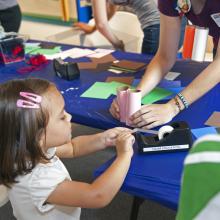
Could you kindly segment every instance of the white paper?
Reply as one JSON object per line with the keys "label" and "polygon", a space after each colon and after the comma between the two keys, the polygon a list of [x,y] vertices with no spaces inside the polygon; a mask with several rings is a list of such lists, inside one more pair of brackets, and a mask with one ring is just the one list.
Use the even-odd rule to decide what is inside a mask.
{"label": "white paper", "polygon": [[27,43],[29,42],[25,43],[25,47],[36,47],[40,45],[40,43]]}
{"label": "white paper", "polygon": [[113,52],[114,52],[114,50],[106,49],[99,48],[93,51],[96,52],[92,54],[87,56],[87,57],[94,58],[100,58],[109,54]]}
{"label": "white paper", "polygon": [[164,78],[167,80],[174,80],[182,73],[176,72],[168,72],[165,76]]}
{"label": "white paper", "polygon": [[78,58],[86,56],[89,54],[91,54],[96,53],[92,50],[88,49],[75,48],[71,48],[73,49],[66,50],[52,55],[46,55],[45,57],[50,60],[57,58],[66,59],[68,57],[70,57],[74,59],[74,58]]}
{"label": "white paper", "polygon": [[66,51],[65,50],[65,55],[66,57],[64,58],[69,57],[70,57],[74,59],[74,58],[78,58],[82,57],[92,54],[96,53],[94,51],[89,49],[73,48],[73,49]]}
{"label": "white paper", "polygon": [[192,56],[192,60],[200,62],[204,61],[205,54],[206,48],[208,37],[209,29],[207,28],[201,28],[197,27],[195,31],[194,41],[193,46]]}
{"label": "white paper", "polygon": [[52,60],[57,58],[61,58],[61,54],[59,53],[55,53],[57,54],[49,55],[44,55],[48,60]]}
{"label": "white paper", "polygon": [[113,69],[109,69],[107,70],[116,74],[121,74],[123,71]]}

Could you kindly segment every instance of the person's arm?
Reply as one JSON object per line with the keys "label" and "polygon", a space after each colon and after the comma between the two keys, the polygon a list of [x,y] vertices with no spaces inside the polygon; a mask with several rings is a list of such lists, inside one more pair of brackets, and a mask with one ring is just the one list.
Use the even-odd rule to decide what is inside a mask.
{"label": "person's arm", "polygon": [[59,145],[56,149],[56,155],[61,158],[68,158],[77,157],[89,154],[106,148],[106,147],[113,146],[115,145],[116,137],[123,132],[131,132],[130,129],[125,128],[121,127],[117,127],[112,129],[111,129],[104,131],[104,132],[92,135],[86,135],[77,137],[72,139],[70,143],[60,146]]}
{"label": "person's arm", "polygon": [[[142,127],[146,129],[150,129],[168,122],[179,113],[179,111],[184,109],[184,105],[180,99],[176,97],[180,105],[180,109],[177,105],[175,99],[170,100],[167,104],[155,104],[143,106],[140,110],[135,113],[132,117],[133,126],[138,127]],[[181,93],[189,105],[201,97],[210,90],[218,83],[220,82],[220,45],[219,43],[216,57],[213,62],[200,73]]]}
{"label": "person's arm", "polygon": [[[218,45],[217,52],[216,56],[213,62],[206,67],[184,90],[181,93],[184,97],[189,105],[201,97],[209,91],[220,82],[220,42]],[[174,100],[172,99],[168,104],[175,106]],[[181,103],[182,104],[182,108],[184,108],[183,104]]]}
{"label": "person's arm", "polygon": [[124,132],[118,136],[116,143],[117,155],[116,159],[113,162],[110,167],[91,184],[81,182],[71,181],[65,181],[58,185],[48,198],[46,202],[53,204],[61,205],[78,207],[87,208],[99,208],[104,206],[108,204],[113,198],[119,190],[123,182],[128,171],[133,153],[132,146],[134,142],[134,138],[130,132]]}
{"label": "person's arm", "polygon": [[73,26],[78,28],[83,31],[87,34],[91,34],[92,33],[96,30],[96,26],[95,25],[93,26],[83,22],[75,22],[73,25]]}
{"label": "person's arm", "polygon": [[[87,34],[90,34],[94,32],[97,28],[96,29],[96,24],[93,25],[93,26],[83,22],[74,22],[73,26],[76,27],[77,27],[83,31]],[[109,3],[105,5],[107,6],[106,7],[107,19],[110,20],[112,18],[115,13],[117,9],[117,6],[113,5]],[[95,12],[95,7],[97,8],[97,5],[97,4],[93,6],[94,14],[97,13],[97,12]],[[96,8],[96,11],[97,11],[97,10]],[[104,13],[103,11],[102,13]]]}
{"label": "person's arm", "polygon": [[[142,97],[148,93],[153,89],[154,89],[167,72],[171,69],[174,64],[176,60],[176,54],[177,54],[180,35],[181,25],[181,21],[179,17],[171,17],[161,14],[160,15],[160,39],[158,51],[148,66],[142,79],[137,88],[142,91]],[[119,109],[116,98],[112,103],[110,108],[110,112],[115,118],[119,119]],[[140,118],[140,114],[144,114],[146,113],[145,109],[146,105],[134,116],[133,120],[134,126],[138,126],[139,121],[143,119]],[[142,126],[145,122],[143,120]]]}
{"label": "person's arm", "polygon": [[106,2],[106,0],[92,0],[93,12],[95,20],[96,26],[96,27],[103,36],[117,49],[124,50],[124,45],[122,41],[117,38],[117,37],[112,31],[109,25],[108,21],[114,14],[117,8],[117,6],[111,4]]}
{"label": "person's arm", "polygon": [[181,25],[181,19],[178,17],[171,17],[161,14],[160,15],[160,39],[158,51],[148,66],[143,77],[141,81],[137,87],[138,90],[139,88],[142,92],[142,96],[143,96],[148,93],[153,89],[154,89],[164,76],[170,70],[174,64],[176,60],[176,54],[177,54],[180,35]]}

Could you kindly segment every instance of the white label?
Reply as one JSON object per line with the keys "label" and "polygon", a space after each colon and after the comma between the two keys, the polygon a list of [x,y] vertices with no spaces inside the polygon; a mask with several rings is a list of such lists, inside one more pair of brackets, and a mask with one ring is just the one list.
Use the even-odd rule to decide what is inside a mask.
{"label": "white label", "polygon": [[189,147],[189,145],[174,145],[170,146],[163,146],[151,147],[143,148],[143,152],[149,152],[162,151],[177,150],[184,149],[188,149]]}
{"label": "white label", "polygon": [[220,13],[214,13],[216,14],[212,14],[211,17],[215,22],[219,28],[220,26]]}

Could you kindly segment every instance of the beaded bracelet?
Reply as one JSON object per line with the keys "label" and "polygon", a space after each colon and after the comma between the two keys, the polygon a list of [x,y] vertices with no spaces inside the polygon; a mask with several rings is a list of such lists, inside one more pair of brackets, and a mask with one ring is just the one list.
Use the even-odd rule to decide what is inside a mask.
{"label": "beaded bracelet", "polygon": [[179,112],[181,111],[181,107],[177,97],[174,97],[175,104],[178,108]]}
{"label": "beaded bracelet", "polygon": [[184,96],[180,93],[178,93],[177,96],[179,97],[183,104],[186,109],[190,106],[189,105]]}

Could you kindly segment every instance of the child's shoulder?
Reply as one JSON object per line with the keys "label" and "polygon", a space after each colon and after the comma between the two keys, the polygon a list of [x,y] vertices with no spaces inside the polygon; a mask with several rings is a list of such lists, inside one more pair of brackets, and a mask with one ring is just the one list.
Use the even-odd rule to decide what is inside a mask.
{"label": "child's shoulder", "polygon": [[64,165],[58,157],[54,156],[50,161],[49,163],[39,163],[35,166],[31,172],[24,175],[20,175],[15,179],[17,180],[19,185],[23,185],[33,190],[34,187],[38,188],[44,185],[45,184],[49,185],[59,183],[65,180],[66,179],[70,179],[69,173],[68,172]]}

